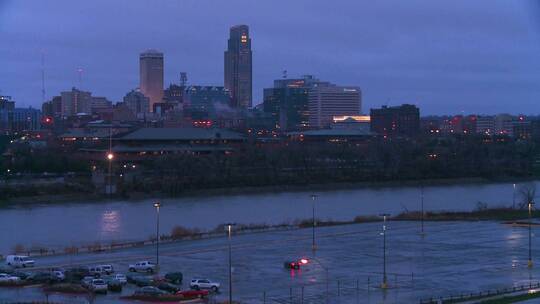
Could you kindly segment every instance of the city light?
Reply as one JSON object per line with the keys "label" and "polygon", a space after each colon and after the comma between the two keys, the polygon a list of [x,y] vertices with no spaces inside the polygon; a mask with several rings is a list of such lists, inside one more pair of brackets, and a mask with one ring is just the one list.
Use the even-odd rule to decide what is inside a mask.
{"label": "city light", "polygon": [[113,153],[108,153],[107,155],[107,159],[110,160],[112,160],[114,157]]}

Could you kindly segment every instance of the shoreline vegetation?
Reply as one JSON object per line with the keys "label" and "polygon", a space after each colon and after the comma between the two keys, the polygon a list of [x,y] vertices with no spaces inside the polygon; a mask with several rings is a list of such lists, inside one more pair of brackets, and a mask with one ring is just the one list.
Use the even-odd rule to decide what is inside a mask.
{"label": "shoreline vegetation", "polygon": [[[87,188],[65,186],[60,188],[58,184],[40,188],[35,191],[28,191],[28,186],[22,191],[11,192],[15,195],[4,197],[0,196],[0,208],[15,205],[23,205],[46,204],[107,202],[113,200],[140,201],[150,199],[170,199],[188,197],[206,197],[263,194],[267,194],[279,192],[318,192],[341,191],[406,187],[429,187],[463,185],[484,185],[504,183],[523,183],[537,180],[537,178],[502,178],[490,179],[478,177],[456,178],[413,180],[362,182],[349,182],[306,184],[292,184],[261,186],[197,189],[186,190],[176,197],[162,192],[156,192],[150,193],[133,191],[129,194],[108,195],[95,193]],[[23,195],[28,192],[33,195]]]}
{"label": "shoreline vegetation", "polygon": [[[529,226],[528,218],[529,214],[527,209],[497,208],[488,208],[479,203],[478,209],[471,211],[448,211],[424,212],[423,221],[428,222],[457,221],[498,221],[504,224],[520,227]],[[36,246],[26,247],[22,244],[16,244],[11,253],[16,254],[23,254],[31,256],[60,255],[67,255],[92,252],[101,252],[127,248],[147,246],[155,244],[157,237],[150,237],[149,239],[136,241],[124,242],[115,241],[103,242],[94,242],[86,245],[61,248],[55,249]],[[178,225],[171,229],[170,233],[160,235],[160,242],[170,242],[196,240],[210,238],[225,237],[225,227],[219,224],[215,229],[205,230],[194,228],[188,228]],[[304,229],[313,227],[313,219],[297,219],[297,220],[275,224],[257,223],[236,225],[234,234],[246,234],[290,230]],[[342,221],[314,219],[317,227],[328,227],[372,223],[382,221],[381,217],[372,215],[366,216],[356,216],[353,220]],[[418,211],[404,212],[388,218],[389,221],[402,221],[417,222],[422,220],[422,213]],[[536,210],[531,213],[533,219],[540,217],[540,211]],[[540,222],[531,222],[533,227],[540,227]]]}

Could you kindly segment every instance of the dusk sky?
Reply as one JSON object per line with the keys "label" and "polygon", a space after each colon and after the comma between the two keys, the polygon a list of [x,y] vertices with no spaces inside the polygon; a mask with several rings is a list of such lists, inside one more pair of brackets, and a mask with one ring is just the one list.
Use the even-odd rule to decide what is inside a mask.
{"label": "dusk sky", "polygon": [[254,104],[262,103],[262,89],[269,86],[287,70],[290,77],[312,74],[323,80],[345,85],[359,85],[363,91],[363,112],[369,112],[369,108],[389,104],[413,103],[419,106],[422,114],[493,113],[501,112],[535,114],[540,112],[540,18],[533,0],[457,0],[451,1],[411,0],[375,1],[353,0],[102,0],[84,1],[62,0],[0,0],[0,94],[13,96],[19,107],[41,107],[41,52],[45,53],[46,94],[48,99],[79,84],[77,69],[83,68],[82,89],[91,91],[94,96],[104,96],[116,102],[139,83],[138,54],[151,47],[165,53],[165,83],[178,82],[180,72],[187,71],[190,84],[223,85],[223,53],[226,47],[229,26],[245,23],[250,26],[253,51]]}

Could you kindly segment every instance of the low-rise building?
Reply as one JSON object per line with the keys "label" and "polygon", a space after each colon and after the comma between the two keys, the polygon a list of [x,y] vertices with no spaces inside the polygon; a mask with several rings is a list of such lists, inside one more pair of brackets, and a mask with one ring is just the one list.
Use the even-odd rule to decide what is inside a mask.
{"label": "low-rise building", "polygon": [[407,104],[402,104],[404,105],[391,107],[385,106],[379,109],[371,109],[370,115],[371,117],[371,131],[384,136],[415,136],[419,134],[420,128],[420,111],[415,105]]}

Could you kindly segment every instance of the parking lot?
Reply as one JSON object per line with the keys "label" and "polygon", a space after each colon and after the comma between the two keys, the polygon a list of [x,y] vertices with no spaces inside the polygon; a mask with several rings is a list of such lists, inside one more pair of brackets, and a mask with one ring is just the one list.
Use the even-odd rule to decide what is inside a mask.
{"label": "parking lot", "polygon": [[[448,222],[426,223],[426,236],[419,235],[419,224],[414,222],[390,222],[387,237],[387,265],[389,289],[381,290],[383,264],[382,251],[381,223],[327,227],[317,229],[317,250],[314,254],[311,249],[311,229],[232,236],[233,264],[233,294],[235,299],[249,303],[277,302],[282,303],[299,302],[326,302],[328,285],[328,302],[336,303],[418,303],[419,299],[465,293],[523,284],[535,281],[538,276],[538,268],[527,269],[527,251],[528,237],[526,229],[510,227],[496,222]],[[222,283],[221,293],[216,296],[216,300],[225,300],[228,295],[228,271],[227,238],[221,238],[161,244],[160,253],[160,274],[180,270],[184,275],[184,288],[188,288],[189,279],[197,277],[211,279]],[[155,247],[149,246],[104,253],[36,258],[36,268],[62,267],[67,268],[78,265],[113,264],[117,272],[128,274],[128,264],[143,260],[155,260]],[[0,301],[15,300],[45,300],[46,296],[36,287],[20,288],[3,288],[0,293]],[[120,294],[109,293],[109,295],[97,295],[94,299],[50,294],[48,300],[69,303],[115,303],[119,301]],[[304,258],[310,261],[299,270],[286,270],[283,266],[283,261]],[[133,293],[135,286],[127,286],[120,295],[127,295]],[[533,236],[533,256],[539,247]]]}

